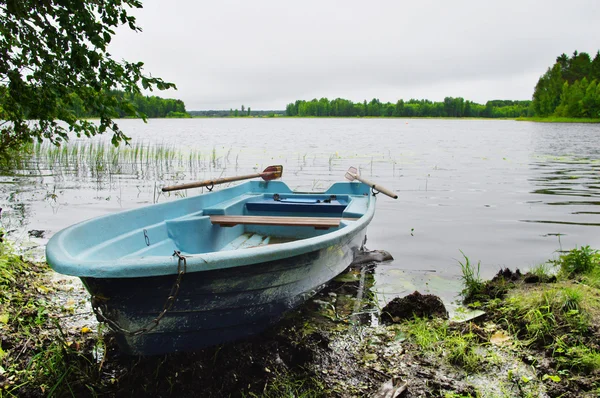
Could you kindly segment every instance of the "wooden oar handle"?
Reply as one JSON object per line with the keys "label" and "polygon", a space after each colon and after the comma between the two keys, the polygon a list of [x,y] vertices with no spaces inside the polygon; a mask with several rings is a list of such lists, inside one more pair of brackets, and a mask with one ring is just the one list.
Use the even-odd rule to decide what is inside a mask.
{"label": "wooden oar handle", "polygon": [[162,190],[164,192],[201,187],[216,185],[225,183],[254,178],[259,177],[267,173],[255,173],[257,174],[245,175],[246,176],[227,177],[209,180],[178,185],[163,187]]}
{"label": "wooden oar handle", "polygon": [[184,184],[164,187],[162,189],[163,192],[207,186],[211,187],[214,185],[259,177],[266,181],[277,179],[282,176],[283,166],[279,165],[273,165],[267,167],[263,172],[240,176],[227,177]]}
{"label": "wooden oar handle", "polygon": [[353,174],[354,177],[365,184],[370,186],[371,188],[388,196],[394,199],[398,199],[398,195],[391,191],[379,185],[367,180],[360,176],[356,174]]}

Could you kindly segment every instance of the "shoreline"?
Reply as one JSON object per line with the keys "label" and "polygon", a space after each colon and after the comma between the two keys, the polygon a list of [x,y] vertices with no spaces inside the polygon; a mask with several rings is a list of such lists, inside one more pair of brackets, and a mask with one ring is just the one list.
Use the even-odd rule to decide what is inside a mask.
{"label": "shoreline", "polygon": [[[374,283],[372,267],[351,269],[339,276],[325,289],[266,332],[246,340],[193,352],[142,358],[120,354],[108,327],[92,323],[86,292],[67,284],[45,265],[25,262],[5,243],[0,243],[1,285],[0,328],[4,336],[0,352],[0,387],[7,396],[37,396],[93,393],[101,395],[130,395],[142,389],[149,395],[183,395],[201,392],[206,396],[280,397],[285,396],[372,396],[384,390],[397,392],[403,387],[400,397],[432,396],[465,397],[561,396],[566,397],[595,396],[600,392],[600,310],[600,256],[590,248],[575,249],[552,263],[558,276],[552,274],[549,265],[540,266],[527,275],[502,269],[490,282],[480,280],[475,267],[466,257],[463,266],[465,308],[460,319],[409,315],[395,323],[383,323],[382,313],[391,310],[379,308],[369,289]],[[584,263],[590,267],[583,273],[570,269]],[[83,315],[84,322],[69,322]]]}

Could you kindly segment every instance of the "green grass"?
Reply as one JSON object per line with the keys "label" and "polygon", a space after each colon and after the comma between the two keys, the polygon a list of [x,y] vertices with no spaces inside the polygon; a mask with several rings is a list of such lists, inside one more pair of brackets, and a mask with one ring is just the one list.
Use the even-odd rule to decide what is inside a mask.
{"label": "green grass", "polygon": [[468,372],[477,372],[482,370],[487,361],[479,352],[484,350],[478,340],[477,336],[469,330],[455,330],[450,328],[447,321],[437,320],[429,320],[416,318],[405,325],[405,331],[410,337],[411,341],[415,343],[422,351],[431,353],[444,358],[451,364],[462,368]]}

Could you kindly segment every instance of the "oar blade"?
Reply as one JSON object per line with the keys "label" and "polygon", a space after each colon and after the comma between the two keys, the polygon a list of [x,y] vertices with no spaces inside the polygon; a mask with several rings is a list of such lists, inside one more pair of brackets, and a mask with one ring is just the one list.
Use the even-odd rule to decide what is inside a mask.
{"label": "oar blade", "polygon": [[350,181],[354,181],[355,180],[358,173],[357,169],[354,167],[350,167],[346,173],[345,176],[346,179]]}
{"label": "oar blade", "polygon": [[266,168],[260,176],[264,179],[262,180],[268,181],[276,179],[281,178],[283,171],[283,166],[281,165],[273,165]]}

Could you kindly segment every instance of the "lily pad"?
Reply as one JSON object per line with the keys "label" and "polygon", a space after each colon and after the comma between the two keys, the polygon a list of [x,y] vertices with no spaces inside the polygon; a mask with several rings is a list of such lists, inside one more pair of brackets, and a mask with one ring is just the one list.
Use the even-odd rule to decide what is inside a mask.
{"label": "lily pad", "polygon": [[473,310],[462,307],[457,308],[452,315],[449,321],[457,323],[462,323],[476,318],[481,316],[485,314],[485,311],[479,310]]}

